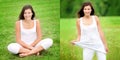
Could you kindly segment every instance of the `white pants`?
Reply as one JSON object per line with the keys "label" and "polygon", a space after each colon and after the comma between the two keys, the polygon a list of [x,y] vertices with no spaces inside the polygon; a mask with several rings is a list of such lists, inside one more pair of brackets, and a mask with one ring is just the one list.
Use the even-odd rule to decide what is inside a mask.
{"label": "white pants", "polygon": [[106,60],[106,54],[104,53],[93,50],[92,49],[84,48],[83,51],[83,60],[93,60],[91,59],[93,58],[95,51],[98,58],[98,60]]}
{"label": "white pants", "polygon": [[[45,50],[49,48],[51,45],[52,47],[53,41],[53,40],[49,38],[45,39],[44,39],[39,42],[37,43],[39,44],[36,44],[35,48],[39,46],[42,46]],[[20,44],[16,43],[13,43],[9,44],[7,48],[9,49],[7,50],[14,54],[18,54],[20,49],[22,46]]]}

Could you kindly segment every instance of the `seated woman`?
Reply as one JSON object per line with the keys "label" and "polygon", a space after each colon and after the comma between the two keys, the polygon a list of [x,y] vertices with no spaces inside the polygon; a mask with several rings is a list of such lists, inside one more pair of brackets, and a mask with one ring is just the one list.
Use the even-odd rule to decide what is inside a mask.
{"label": "seated woman", "polygon": [[16,33],[16,42],[18,43],[12,43],[7,46],[9,47],[7,47],[10,52],[14,54],[19,54],[20,57],[23,57],[35,54],[38,55],[39,55],[39,53],[43,50],[45,50],[52,46],[53,42],[53,40],[49,38],[48,38],[41,40],[41,36],[42,36],[40,27],[40,23],[39,20],[34,19],[35,15],[35,13],[31,5],[25,5],[22,10],[19,16],[19,19],[16,23],[16,29],[15,27]]}

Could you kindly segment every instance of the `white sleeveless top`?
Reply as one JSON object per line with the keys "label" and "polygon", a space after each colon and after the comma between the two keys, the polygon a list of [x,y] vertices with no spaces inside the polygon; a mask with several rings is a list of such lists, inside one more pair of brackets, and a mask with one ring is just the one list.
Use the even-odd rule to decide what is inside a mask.
{"label": "white sleeveless top", "polygon": [[20,24],[21,34],[21,40],[27,44],[31,44],[32,43],[36,40],[37,36],[36,31],[36,20],[34,20],[34,27],[30,29],[26,29],[23,27],[22,20],[20,20]]}
{"label": "white sleeveless top", "polygon": [[79,42],[75,42],[75,44],[83,48],[88,48],[98,51],[105,53],[106,53],[104,46],[100,37],[100,35],[98,31],[97,24],[94,16],[92,16],[92,24],[88,25],[84,25],[83,22],[83,18],[80,18],[80,24],[81,32],[80,41]]}

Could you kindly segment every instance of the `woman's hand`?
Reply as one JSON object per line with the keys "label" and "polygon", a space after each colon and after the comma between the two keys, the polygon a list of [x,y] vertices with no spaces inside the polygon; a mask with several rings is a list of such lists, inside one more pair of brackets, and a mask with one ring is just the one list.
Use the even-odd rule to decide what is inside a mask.
{"label": "woman's hand", "polygon": [[108,47],[105,47],[106,52],[108,53],[109,51]]}
{"label": "woman's hand", "polygon": [[28,49],[32,50],[34,47],[30,45],[29,44]]}
{"label": "woman's hand", "polygon": [[78,42],[80,40],[72,40],[71,42],[74,46],[76,44],[73,42]]}

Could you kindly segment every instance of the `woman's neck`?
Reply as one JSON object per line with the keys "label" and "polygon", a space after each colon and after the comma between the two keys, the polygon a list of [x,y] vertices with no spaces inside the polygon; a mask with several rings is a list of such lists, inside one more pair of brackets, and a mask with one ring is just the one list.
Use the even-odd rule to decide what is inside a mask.
{"label": "woman's neck", "polygon": [[84,18],[88,19],[92,17],[90,15],[88,16],[84,16]]}
{"label": "woman's neck", "polygon": [[24,22],[29,23],[33,20],[25,20],[24,18]]}

